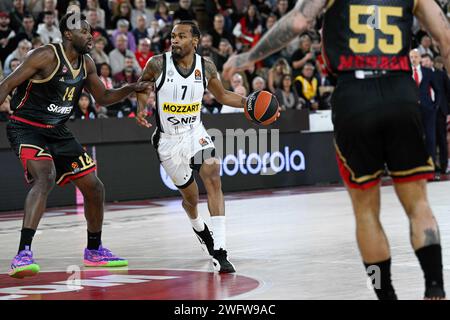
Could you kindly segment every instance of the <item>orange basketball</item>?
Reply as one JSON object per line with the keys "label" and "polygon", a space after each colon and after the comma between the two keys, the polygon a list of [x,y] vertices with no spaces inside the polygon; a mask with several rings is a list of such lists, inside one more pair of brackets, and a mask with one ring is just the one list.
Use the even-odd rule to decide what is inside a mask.
{"label": "orange basketball", "polygon": [[250,120],[259,124],[268,125],[274,122],[277,118],[279,106],[278,102],[275,96],[269,92],[264,90],[254,92],[249,95],[244,109],[246,117]]}

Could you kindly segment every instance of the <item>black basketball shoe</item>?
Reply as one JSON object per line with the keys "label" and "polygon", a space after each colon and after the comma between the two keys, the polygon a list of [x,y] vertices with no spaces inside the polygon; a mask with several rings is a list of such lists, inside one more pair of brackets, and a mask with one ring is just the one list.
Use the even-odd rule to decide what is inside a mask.
{"label": "black basketball shoe", "polygon": [[213,264],[214,270],[219,272],[220,273],[232,273],[236,272],[234,267],[232,263],[228,260],[227,255],[227,251],[221,248],[218,250],[214,250],[214,254],[212,260],[213,260]]}
{"label": "black basketball shoe", "polygon": [[206,252],[211,256],[213,256],[214,252],[214,242],[211,233],[208,228],[206,224],[204,224],[204,230],[200,232],[198,232],[194,229],[193,229],[197,237],[200,242],[202,249]]}

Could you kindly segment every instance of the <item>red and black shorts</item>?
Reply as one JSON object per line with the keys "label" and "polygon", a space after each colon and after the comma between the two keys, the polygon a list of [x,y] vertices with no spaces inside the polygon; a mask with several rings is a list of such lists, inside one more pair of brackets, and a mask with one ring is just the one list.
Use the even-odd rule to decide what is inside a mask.
{"label": "red and black shorts", "polygon": [[96,169],[95,163],[65,125],[61,125],[49,128],[42,128],[14,120],[10,120],[7,126],[7,136],[11,146],[21,161],[25,172],[25,178],[28,183],[32,182],[33,178],[27,169],[27,160],[42,161],[53,161],[56,169],[56,183],[61,186],[73,180],[86,175]]}
{"label": "red and black shorts", "polygon": [[434,174],[434,164],[425,147],[424,132],[418,103],[419,99],[417,88],[410,75],[406,73],[397,73],[369,79],[356,79],[351,76],[342,75],[338,77],[338,84],[332,98],[334,132],[335,130],[335,144],[339,169],[341,175],[348,187],[353,188],[365,189],[378,184],[382,175],[386,170],[395,182],[404,182],[432,178]]}

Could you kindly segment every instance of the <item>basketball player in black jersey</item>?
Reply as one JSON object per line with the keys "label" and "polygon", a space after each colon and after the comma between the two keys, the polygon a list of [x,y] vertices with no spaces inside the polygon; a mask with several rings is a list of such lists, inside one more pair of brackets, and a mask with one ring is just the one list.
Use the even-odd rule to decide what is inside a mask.
{"label": "basketball player in black jersey", "polygon": [[25,172],[25,178],[32,186],[25,201],[25,211],[18,254],[13,260],[9,274],[13,277],[20,278],[36,274],[40,268],[34,261],[31,249],[32,240],[45,209],[48,195],[56,183],[61,186],[69,182],[74,183],[84,195],[85,213],[87,223],[88,243],[84,253],[84,265],[89,266],[127,266],[127,261],[115,256],[106,248],[101,245],[101,235],[103,219],[104,186],[94,173],[95,163],[64,124],[72,113],[79,96],[85,87],[100,105],[108,105],[118,102],[133,92],[147,89],[147,83],[129,84],[119,89],[107,90],[97,76],[95,64],[88,54],[92,48],[93,42],[90,25],[85,21],[85,17],[71,11],[61,19],[60,26],[63,42],[46,45],[31,51],[24,62],[9,76],[0,83],[0,106],[4,102],[8,94],[17,88],[10,102],[11,108],[14,112],[11,116],[7,128],[7,135],[13,149],[21,161]]}
{"label": "basketball player in black jersey", "polygon": [[380,179],[386,165],[394,182],[395,190],[409,218],[411,235],[411,242],[424,273],[426,299],[445,299],[439,229],[428,202],[426,192],[426,179],[432,177],[434,169],[432,161],[425,148],[418,104],[418,93],[412,78],[408,57],[411,41],[411,28],[414,14],[438,43],[447,68],[450,71],[450,27],[446,17],[433,0],[303,0],[297,2],[295,8],[274,25],[251,51],[233,57],[224,65],[224,73],[227,77],[287,45],[293,38],[307,29],[309,24],[325,9],[323,32],[323,47],[328,67],[337,75],[338,83],[332,99],[336,151],[340,171],[350,194],[356,219],[358,245],[367,271],[374,282],[381,281],[373,287],[379,299],[397,299],[391,280],[390,269],[391,261],[389,245],[380,221]]}

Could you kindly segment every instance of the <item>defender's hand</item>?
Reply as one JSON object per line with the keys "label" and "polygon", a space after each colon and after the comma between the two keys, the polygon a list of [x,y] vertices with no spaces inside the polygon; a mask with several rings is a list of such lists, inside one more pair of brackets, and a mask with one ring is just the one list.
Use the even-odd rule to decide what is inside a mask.
{"label": "defender's hand", "polygon": [[147,112],[146,110],[141,110],[143,111],[138,112],[136,116],[136,120],[138,125],[143,127],[150,128],[152,125],[146,120]]}
{"label": "defender's hand", "polygon": [[254,64],[249,61],[249,54],[247,53],[241,53],[243,54],[235,55],[231,56],[228,60],[224,65],[223,67],[223,71],[222,75],[225,80],[230,80],[233,74],[237,72],[251,68],[252,64]]}
{"label": "defender's hand", "polygon": [[148,93],[152,90],[151,89],[153,83],[149,81],[139,81],[137,82],[132,84],[133,90],[136,92],[144,92]]}

